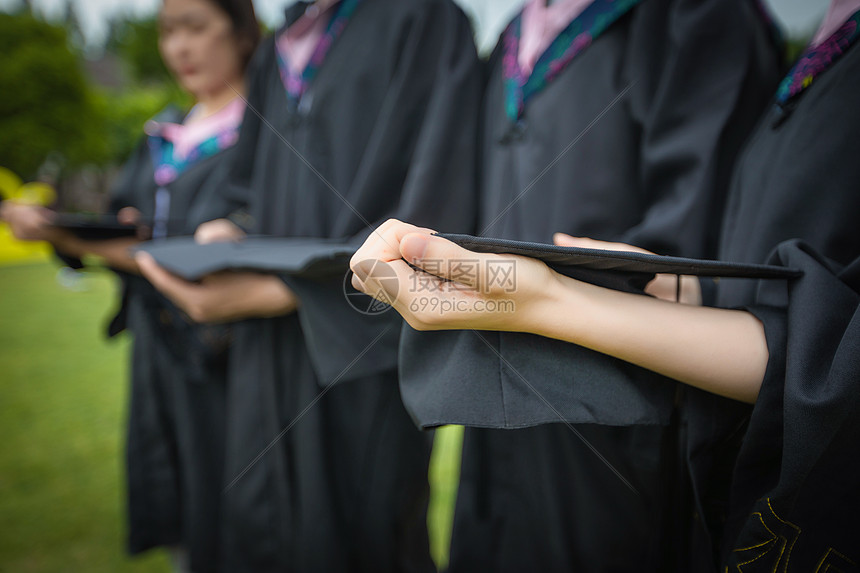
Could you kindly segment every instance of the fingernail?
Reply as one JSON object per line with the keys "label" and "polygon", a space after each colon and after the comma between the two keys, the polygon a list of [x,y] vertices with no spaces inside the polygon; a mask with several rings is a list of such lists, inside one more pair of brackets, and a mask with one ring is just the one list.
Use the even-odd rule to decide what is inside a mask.
{"label": "fingernail", "polygon": [[409,234],[401,242],[400,246],[401,256],[409,262],[413,263],[424,259],[427,250],[430,237],[419,234]]}

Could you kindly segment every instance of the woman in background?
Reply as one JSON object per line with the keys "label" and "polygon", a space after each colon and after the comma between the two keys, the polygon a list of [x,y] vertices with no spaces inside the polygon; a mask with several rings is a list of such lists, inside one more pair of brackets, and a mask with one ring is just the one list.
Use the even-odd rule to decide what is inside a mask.
{"label": "woman in background", "polygon": [[[128,251],[139,239],[84,240],[51,226],[53,213],[43,208],[4,203],[2,215],[20,240],[49,240],[64,257],[99,256],[123,278],[122,306],[111,326],[111,336],[128,327],[134,336],[128,430],[126,449],[129,529],[128,549],[133,554],[158,546],[173,548],[178,569],[199,572],[221,571],[219,555],[221,518],[220,501],[223,482],[225,352],[230,336],[229,330],[197,327],[137,274],[137,266]],[[170,106],[146,125],[146,136],[123,169],[111,193],[111,211],[119,213],[120,220],[146,227],[143,238],[192,234],[201,222],[229,213],[234,207],[222,201],[217,192],[224,182],[244,113],[244,70],[259,40],[259,30],[251,0],[164,0],[159,13],[159,48],[166,65],[196,103],[187,115]]]}
{"label": "woman in background", "polygon": [[[231,321],[234,336],[228,379],[228,440],[224,505],[226,568],[231,571],[429,572],[435,570],[429,554],[426,520],[430,436],[416,429],[401,403],[396,368],[401,317],[364,307],[360,313],[347,302],[359,293],[344,291],[344,275],[324,280],[284,275],[272,287],[238,289],[208,278],[200,284],[181,281],[141,254],[140,267],[160,290],[203,323]],[[376,225],[392,215],[466,231],[475,213],[475,137],[482,77],[468,20],[451,0],[341,0],[294,4],[287,8],[284,25],[260,47],[249,70],[248,110],[225,194],[244,204],[231,218],[209,222],[198,231],[201,239],[240,237],[244,232],[283,238],[300,237],[304,242],[363,241]]]}

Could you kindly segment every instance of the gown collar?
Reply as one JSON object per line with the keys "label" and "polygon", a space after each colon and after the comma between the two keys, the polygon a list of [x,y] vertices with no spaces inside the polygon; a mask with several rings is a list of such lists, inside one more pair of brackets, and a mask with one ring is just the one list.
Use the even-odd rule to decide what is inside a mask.
{"label": "gown collar", "polygon": [[332,4],[328,3],[327,8],[314,12],[315,4],[308,5],[304,13],[277,35],[275,42],[276,57],[281,78],[290,104],[296,105],[318,72],[332,46],[342,33],[361,0],[340,0]]}
{"label": "gown collar", "polygon": [[839,24],[834,25],[832,21],[825,21],[824,29],[836,28],[830,35],[822,39],[817,38],[823,33],[816,34],[817,43],[813,42],[806,49],[779,86],[776,97],[776,102],[780,107],[784,107],[812,85],[815,79],[833,65],[855,42],[860,34],[860,11],[856,11]]}
{"label": "gown collar", "polygon": [[505,89],[505,107],[508,118],[513,122],[519,121],[523,116],[529,99],[552,82],[567,65],[613,24],[643,0],[594,0],[586,7],[553,39],[537,60],[530,74],[526,75],[519,65],[519,46],[522,32],[523,14],[517,15],[504,32],[502,37],[503,47],[503,69]]}
{"label": "gown collar", "polygon": [[145,127],[154,168],[154,176],[156,184],[162,187],[172,182],[182,173],[193,165],[232,146],[237,140],[245,109],[245,101],[241,98],[237,97],[213,115],[191,125],[166,121],[148,121]]}
{"label": "gown collar", "polygon": [[558,0],[550,5],[547,0],[529,0],[522,12],[521,33],[518,52],[518,63],[522,72],[527,76],[531,73],[538,58],[547,49],[551,42],[594,0]]}
{"label": "gown collar", "polygon": [[831,36],[854,14],[860,10],[860,0],[833,0],[830,5],[822,23],[811,42],[812,46],[818,46]]}

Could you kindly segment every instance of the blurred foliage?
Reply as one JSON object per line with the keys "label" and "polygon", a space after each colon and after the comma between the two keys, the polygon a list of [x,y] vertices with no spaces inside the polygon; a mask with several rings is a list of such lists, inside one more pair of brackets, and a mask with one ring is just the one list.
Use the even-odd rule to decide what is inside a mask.
{"label": "blurred foliage", "polygon": [[176,102],[178,98],[175,91],[169,87],[157,85],[138,87],[132,90],[115,93],[105,90],[97,90],[94,97],[94,103],[102,120],[101,135],[108,144],[110,152],[106,162],[92,161],[99,165],[122,163],[140,142],[143,135],[143,124],[170,103]]}
{"label": "blurred foliage", "polygon": [[139,83],[170,83],[172,79],[158,51],[158,23],[156,17],[134,20],[123,18],[116,19],[110,23],[109,28],[110,32],[105,44],[105,50],[110,53],[114,53],[121,57],[128,67],[131,77]]}
{"label": "blurred foliage", "polygon": [[96,85],[85,73],[85,62],[79,43],[75,41],[75,19],[67,19],[65,25],[49,23],[36,18],[26,11],[11,14],[0,14],[0,49],[5,56],[0,62],[0,122],[0,165],[10,168],[25,180],[32,180],[49,158],[54,162],[59,161],[64,172],[73,172],[86,165],[104,168],[123,163],[143,136],[143,124],[171,102],[186,108],[191,100],[174,82],[161,60],[157,45],[157,21],[155,17],[144,19],[121,19],[114,21],[102,57],[118,58],[123,86],[119,89]]}
{"label": "blurred foliage", "polygon": [[98,113],[93,93],[89,86],[78,59],[69,49],[65,29],[40,21],[25,13],[12,15],[0,13],[0,51],[4,56],[0,61],[0,120],[4,128],[0,131],[0,164],[10,168],[25,179],[32,178],[41,164],[52,151],[57,151],[72,165],[93,161],[102,162],[109,158],[105,142],[97,136],[103,126],[103,116]]}

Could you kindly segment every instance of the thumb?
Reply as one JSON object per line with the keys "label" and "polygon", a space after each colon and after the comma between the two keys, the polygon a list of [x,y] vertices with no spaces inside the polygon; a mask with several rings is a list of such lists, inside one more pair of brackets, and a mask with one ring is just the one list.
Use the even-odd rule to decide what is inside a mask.
{"label": "thumb", "polygon": [[470,251],[444,238],[422,234],[414,233],[405,236],[401,241],[400,246],[401,255],[408,262],[433,275],[479,290],[488,285],[488,276],[492,268],[505,263],[513,263],[512,259],[505,258],[498,255]]}
{"label": "thumb", "polygon": [[164,291],[169,291],[172,283],[173,276],[159,265],[149,252],[139,251],[135,254],[135,260],[142,275],[154,286],[158,289]]}

